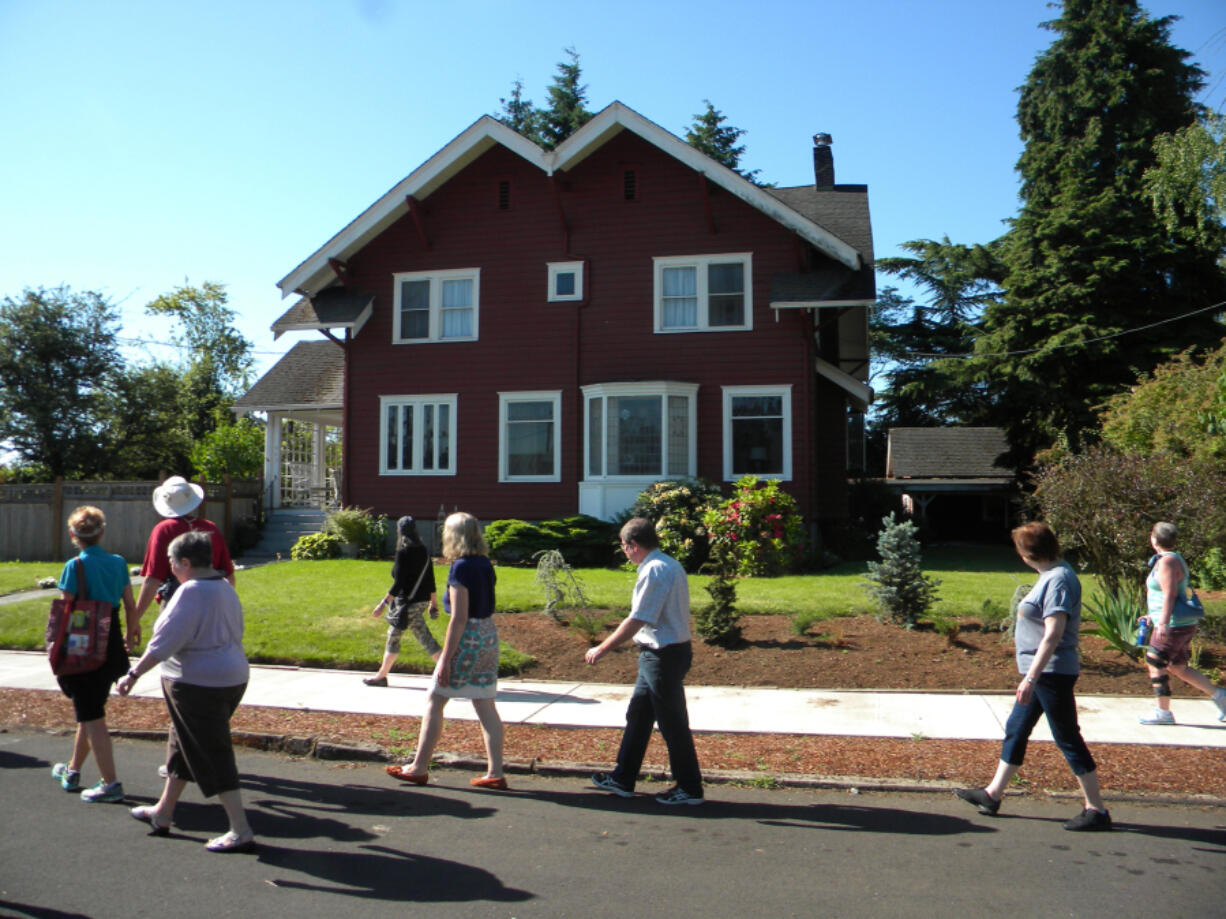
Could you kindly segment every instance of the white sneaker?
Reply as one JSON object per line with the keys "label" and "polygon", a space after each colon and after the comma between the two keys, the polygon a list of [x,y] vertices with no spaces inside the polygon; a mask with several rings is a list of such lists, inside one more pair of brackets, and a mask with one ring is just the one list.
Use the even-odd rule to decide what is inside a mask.
{"label": "white sneaker", "polygon": [[1226,721],[1226,688],[1217,688],[1212,696],[1212,700],[1220,711],[1219,721]]}
{"label": "white sneaker", "polygon": [[1155,709],[1151,715],[1147,716],[1140,716],[1139,723],[1146,725],[1172,725],[1176,723],[1172,713],[1168,710],[1159,709]]}

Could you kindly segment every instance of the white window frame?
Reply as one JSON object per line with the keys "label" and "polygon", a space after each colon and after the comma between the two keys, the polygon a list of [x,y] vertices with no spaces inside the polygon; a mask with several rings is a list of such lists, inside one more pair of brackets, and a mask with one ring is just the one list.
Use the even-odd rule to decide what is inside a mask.
{"label": "white window frame", "polygon": [[783,467],[780,472],[753,473],[763,478],[778,479],[782,481],[791,481],[793,472],[792,407],[792,385],[733,386],[722,386],[723,448],[723,479],[732,483],[751,471],[738,471],[733,468],[733,400],[737,397],[782,397],[782,457]]}
{"label": "white window frame", "polygon": [[[561,482],[561,444],[562,440],[561,391],[526,391],[522,392],[499,392],[499,482]],[[538,403],[547,402],[551,404],[553,413],[552,422],[554,427],[553,446],[553,475],[512,475],[509,471],[509,433],[508,406],[514,403]]]}
{"label": "white window frame", "polygon": [[[406,345],[474,341],[479,338],[480,286],[480,268],[475,268],[397,273],[393,274],[393,344]],[[463,337],[442,337],[442,281],[470,279],[473,283],[472,322],[472,335]],[[404,339],[401,324],[402,283],[412,281],[430,281],[428,332],[427,338]]]}
{"label": "white window frame", "polygon": [[[379,474],[385,476],[455,476],[457,468],[458,438],[458,394],[392,395],[380,396]],[[441,406],[446,404],[449,408],[449,429],[448,433],[449,465],[445,468],[422,469],[423,439],[421,435],[420,410],[428,405]],[[402,410],[409,406],[415,412],[413,469],[390,468],[387,463],[387,454],[389,434],[387,427],[388,408],[394,405]]]}
{"label": "white window frame", "polygon": [[[684,256],[653,257],[653,295],[654,331],[658,334],[682,334],[698,332],[728,332],[751,331],[753,327],[753,303],[752,252]],[[709,326],[708,266],[715,263],[725,263],[738,262],[744,266],[744,323],[734,326]],[[663,302],[663,273],[665,268],[676,268],[691,267],[696,269],[697,322],[693,327],[664,327]]]}
{"label": "white window frame", "polygon": [[[551,262],[547,263],[548,302],[572,302],[584,300],[584,262],[580,261],[571,262]],[[556,292],[556,281],[559,276],[568,273],[573,273],[575,277],[575,292],[571,294],[560,294]]]}
{"label": "white window frame", "polygon": [[[611,482],[635,480],[657,481],[663,479],[697,476],[697,395],[699,384],[668,381],[648,381],[644,382],[596,384],[582,387],[584,427],[583,473],[582,482]],[[591,474],[590,401],[595,398],[602,398],[602,421],[607,424],[607,398],[657,396],[661,398],[662,417],[661,442],[661,467],[659,473],[608,474],[608,452],[601,457],[601,475]],[[686,472],[682,473],[669,473],[669,466],[667,415],[667,401],[669,397],[684,397],[688,399]],[[607,438],[602,437],[602,450],[607,450]]]}

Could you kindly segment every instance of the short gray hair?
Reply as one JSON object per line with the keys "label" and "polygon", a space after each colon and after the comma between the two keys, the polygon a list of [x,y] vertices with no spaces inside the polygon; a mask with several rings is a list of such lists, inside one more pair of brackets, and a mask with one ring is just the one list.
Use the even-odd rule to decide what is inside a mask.
{"label": "short gray hair", "polygon": [[203,531],[190,531],[177,536],[169,545],[168,553],[172,559],[188,561],[192,568],[200,570],[212,568],[213,553],[210,534]]}
{"label": "short gray hair", "polygon": [[1160,521],[1154,524],[1151,535],[1156,544],[1164,549],[1173,549],[1175,545],[1178,531],[1176,525],[1172,523]]}

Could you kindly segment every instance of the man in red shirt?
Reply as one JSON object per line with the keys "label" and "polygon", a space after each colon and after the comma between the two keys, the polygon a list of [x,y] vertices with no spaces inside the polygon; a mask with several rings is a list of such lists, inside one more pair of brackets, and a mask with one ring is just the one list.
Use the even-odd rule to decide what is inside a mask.
{"label": "man in red shirt", "polygon": [[136,614],[139,619],[154,599],[163,583],[172,578],[168,557],[169,543],[180,534],[190,531],[202,531],[210,534],[213,557],[213,568],[223,574],[233,587],[235,583],[234,568],[225,539],[218,528],[207,519],[188,516],[199,507],[205,497],[203,488],[177,475],[168,479],[153,492],[152,500],[155,508],[165,519],[155,526],[149,537],[140,574],[145,577],[136,604]]}

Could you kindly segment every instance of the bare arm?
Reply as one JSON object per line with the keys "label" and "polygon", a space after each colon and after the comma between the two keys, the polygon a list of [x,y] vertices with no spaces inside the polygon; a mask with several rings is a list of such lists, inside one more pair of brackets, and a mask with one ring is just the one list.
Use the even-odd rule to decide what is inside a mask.
{"label": "bare arm", "polygon": [[590,665],[596,664],[598,660],[610,651],[632,638],[647,622],[628,616],[619,625],[616,630],[599,645],[588,650],[585,655],[585,661]]}
{"label": "bare arm", "polygon": [[1018,686],[1015,695],[1018,702],[1024,705],[1030,701],[1034,683],[1039,677],[1050,660],[1064,633],[1068,620],[1068,614],[1059,612],[1044,618],[1044,636],[1037,649],[1029,670]]}
{"label": "bare arm", "polygon": [[469,590],[465,587],[453,584],[448,586],[451,611],[451,617],[435,673],[439,685],[445,687],[450,684],[450,680],[452,664],[468,620]]}

